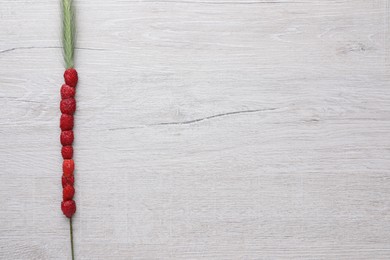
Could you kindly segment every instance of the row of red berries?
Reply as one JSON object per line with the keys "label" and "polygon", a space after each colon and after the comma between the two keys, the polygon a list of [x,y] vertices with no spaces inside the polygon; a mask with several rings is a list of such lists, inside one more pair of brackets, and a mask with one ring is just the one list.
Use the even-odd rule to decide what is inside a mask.
{"label": "row of red berries", "polygon": [[62,146],[63,167],[62,183],[63,191],[63,200],[61,204],[61,209],[66,217],[71,218],[76,211],[76,204],[73,199],[75,191],[74,186],[74,170],[75,166],[73,158],[73,148],[72,146],[74,138],[73,128],[74,124],[74,119],[73,115],[76,109],[75,90],[78,80],[77,71],[72,68],[65,70],[64,76],[65,84],[62,85],[61,90],[61,98],[60,109],[62,114],[60,120],[60,124],[61,132],[60,139]]}

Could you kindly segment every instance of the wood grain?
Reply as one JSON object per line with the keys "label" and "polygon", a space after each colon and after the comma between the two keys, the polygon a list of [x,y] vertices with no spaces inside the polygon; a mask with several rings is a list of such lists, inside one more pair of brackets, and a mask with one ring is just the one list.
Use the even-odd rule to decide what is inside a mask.
{"label": "wood grain", "polygon": [[[390,4],[388,0],[340,0],[262,1],[256,0],[120,1],[76,1],[78,24],[76,65],[81,77],[77,92],[78,105],[75,147],[78,211],[74,220],[77,259],[390,259],[390,42],[389,26]],[[2,0],[0,4],[0,203],[0,259],[70,259],[68,222],[60,212],[61,190],[61,165],[59,135],[59,90],[62,80],[63,68],[60,45],[59,1]]]}

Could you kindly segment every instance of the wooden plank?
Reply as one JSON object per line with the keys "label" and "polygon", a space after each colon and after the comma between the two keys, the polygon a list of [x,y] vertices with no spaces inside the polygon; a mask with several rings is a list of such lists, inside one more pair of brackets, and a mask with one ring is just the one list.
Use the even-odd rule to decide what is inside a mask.
{"label": "wooden plank", "polygon": [[[77,259],[390,259],[390,81],[389,0],[383,0],[222,1],[210,0],[168,1],[97,1],[76,1],[78,16],[77,68],[81,76],[76,96],[78,101],[75,148],[78,211],[74,220]],[[55,1],[2,0],[0,11],[0,165],[0,259],[66,259],[70,258],[68,222],[62,215],[59,205],[61,200],[59,140],[59,92],[63,70],[61,53],[59,4]]]}

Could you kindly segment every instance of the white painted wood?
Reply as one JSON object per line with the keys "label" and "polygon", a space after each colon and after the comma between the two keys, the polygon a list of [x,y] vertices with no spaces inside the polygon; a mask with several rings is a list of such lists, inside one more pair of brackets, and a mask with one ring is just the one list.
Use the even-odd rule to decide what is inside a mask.
{"label": "white painted wood", "polygon": [[[75,149],[78,211],[74,220],[77,259],[390,259],[390,83],[389,0],[310,0],[294,1],[258,0],[120,1],[76,1],[78,16],[77,68],[80,75],[77,97],[78,103]],[[0,5],[0,259],[70,259],[68,222],[60,212],[61,190],[61,163],[59,137],[59,93],[63,71],[60,44],[59,1],[1,0]]]}

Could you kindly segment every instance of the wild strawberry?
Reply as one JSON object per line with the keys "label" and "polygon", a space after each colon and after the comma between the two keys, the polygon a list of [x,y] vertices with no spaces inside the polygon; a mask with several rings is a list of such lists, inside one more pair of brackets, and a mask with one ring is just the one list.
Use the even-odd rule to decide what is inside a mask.
{"label": "wild strawberry", "polygon": [[62,155],[63,159],[72,159],[73,155],[73,147],[71,146],[63,146],[61,150]]}
{"label": "wild strawberry", "polygon": [[75,88],[73,87],[68,86],[70,85],[63,84],[61,88],[61,97],[62,99],[73,98],[75,95]]}
{"label": "wild strawberry", "polygon": [[77,84],[78,80],[78,76],[77,72],[74,68],[70,68],[65,71],[64,76],[65,83],[71,87],[75,87]]}
{"label": "wild strawberry", "polygon": [[63,174],[65,177],[69,177],[73,175],[74,169],[75,167],[73,159],[65,159],[63,162]]}
{"label": "wild strawberry", "polygon": [[74,200],[68,200],[66,201],[62,201],[61,204],[61,209],[63,213],[66,217],[71,218],[72,216],[76,211],[76,204]]}
{"label": "wild strawberry", "polygon": [[61,100],[60,105],[60,109],[63,114],[66,114],[73,115],[76,109],[76,102],[74,98],[69,98]]}
{"label": "wild strawberry", "polygon": [[68,130],[70,131],[62,131],[60,137],[61,144],[64,146],[71,145],[72,145],[74,139],[74,135],[72,130]]}
{"label": "wild strawberry", "polygon": [[63,188],[63,199],[64,201],[73,199],[74,193],[75,195],[75,190],[73,186],[67,185]]}
{"label": "wild strawberry", "polygon": [[68,177],[67,177],[63,175],[62,178],[62,186],[63,188],[68,185],[73,186],[74,184],[74,176],[72,175]]}
{"label": "wild strawberry", "polygon": [[62,131],[71,130],[73,129],[74,123],[74,117],[71,115],[66,114],[62,114],[60,120],[60,127]]}

